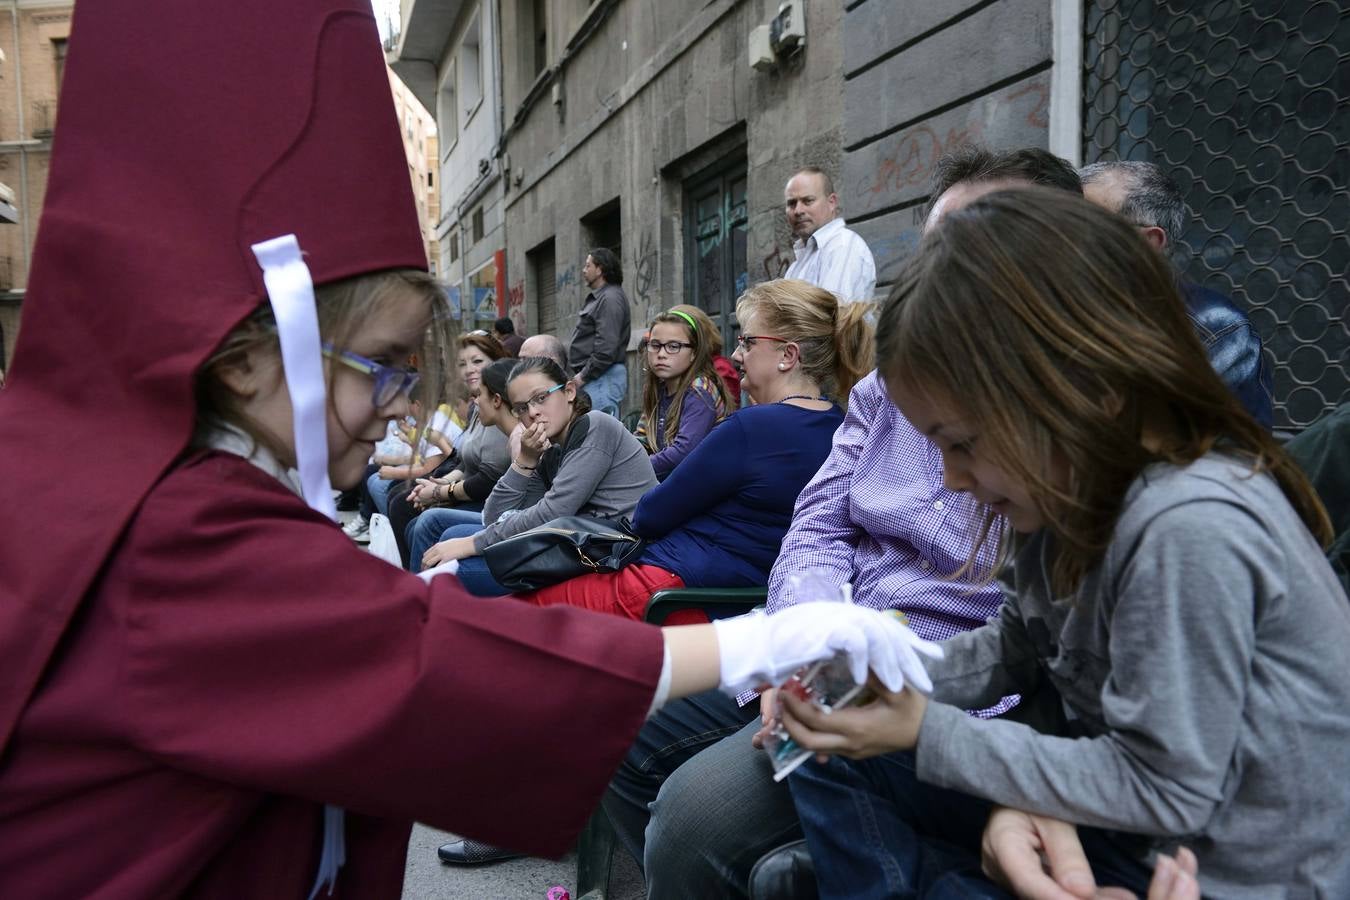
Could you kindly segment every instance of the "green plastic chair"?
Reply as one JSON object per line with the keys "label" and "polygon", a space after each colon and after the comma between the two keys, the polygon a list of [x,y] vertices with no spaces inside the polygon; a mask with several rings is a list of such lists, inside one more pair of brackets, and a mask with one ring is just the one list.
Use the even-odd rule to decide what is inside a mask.
{"label": "green plastic chair", "polygon": [[[649,600],[644,615],[644,621],[658,625],[662,625],[672,613],[688,609],[702,609],[714,618],[741,614],[763,605],[767,596],[767,588],[681,588],[656,591]],[[612,864],[612,855],[616,839],[615,831],[602,806],[597,806],[580,835],[577,847],[577,900],[605,900]]]}

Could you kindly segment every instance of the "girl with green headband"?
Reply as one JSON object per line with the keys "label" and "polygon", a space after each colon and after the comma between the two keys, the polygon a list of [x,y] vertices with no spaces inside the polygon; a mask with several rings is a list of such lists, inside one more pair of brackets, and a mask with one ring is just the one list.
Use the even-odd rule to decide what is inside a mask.
{"label": "girl with green headband", "polygon": [[735,406],[713,364],[712,343],[690,314],[675,309],[658,314],[652,321],[644,347],[644,370],[643,413],[640,434],[648,450],[657,478],[663,480]]}

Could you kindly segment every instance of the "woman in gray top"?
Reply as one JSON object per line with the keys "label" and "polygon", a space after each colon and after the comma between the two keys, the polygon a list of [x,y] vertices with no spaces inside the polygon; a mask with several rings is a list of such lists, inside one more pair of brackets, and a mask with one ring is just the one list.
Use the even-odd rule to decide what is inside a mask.
{"label": "woman in gray top", "polygon": [[[945,219],[925,240],[888,300],[878,326],[878,366],[896,406],[942,452],[947,487],[969,493],[986,506],[985,540],[999,513],[1017,535],[1006,543],[1005,605],[989,624],[943,642],[945,658],[928,663],[933,693],[878,691],[877,703],[826,715],[785,696],[783,718],[797,742],[810,749],[853,758],[803,767],[789,780],[824,896],[1008,896],[981,874],[980,832],[994,804],[1074,824],[1098,882],[1144,893],[1156,861],[1186,844],[1195,852],[1203,895],[1227,898],[1350,898],[1350,859],[1344,834],[1350,808],[1350,605],[1322,552],[1332,533],[1326,514],[1298,467],[1221,383],[1189,325],[1167,260],[1147,246],[1133,225],[1066,193],[1025,189],[992,193]],[[1005,719],[980,720],[963,713],[1016,692],[1026,701]]]}
{"label": "woman in gray top", "polygon": [[486,546],[562,516],[580,515],[610,518],[630,517],[642,495],[658,484],[649,457],[637,440],[613,417],[591,410],[588,395],[573,384],[554,360],[537,357],[520,360],[511,372],[508,388],[513,410],[524,427],[520,451],[487,500],[483,512],[484,529],[461,525],[450,529],[422,556],[423,569],[451,559],[461,560],[458,575],[469,592],[487,596],[507,593],[492,578],[480,556]]}

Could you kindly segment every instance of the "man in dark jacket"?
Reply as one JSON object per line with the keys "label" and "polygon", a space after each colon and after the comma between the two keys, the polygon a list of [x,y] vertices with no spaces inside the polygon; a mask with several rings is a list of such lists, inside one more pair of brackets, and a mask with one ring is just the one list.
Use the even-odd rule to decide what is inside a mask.
{"label": "man in dark jacket", "polygon": [[[1224,295],[1181,278],[1180,285],[1193,324],[1215,370],[1252,415],[1268,429],[1272,424],[1272,376],[1262,353],[1262,341],[1243,311]],[[1084,195],[1090,201],[1119,214],[1135,224],[1153,245],[1166,254],[1175,246],[1190,216],[1177,183],[1157,164],[1137,161],[1115,161],[1094,163],[1080,170]]]}
{"label": "man in dark jacket", "polygon": [[628,299],[621,287],[623,276],[618,255],[606,248],[596,248],[588,254],[581,275],[590,291],[582,304],[568,350],[568,361],[578,387],[584,387],[591,399],[593,408],[618,417],[627,387],[627,370],[624,362],[631,330],[631,312]]}

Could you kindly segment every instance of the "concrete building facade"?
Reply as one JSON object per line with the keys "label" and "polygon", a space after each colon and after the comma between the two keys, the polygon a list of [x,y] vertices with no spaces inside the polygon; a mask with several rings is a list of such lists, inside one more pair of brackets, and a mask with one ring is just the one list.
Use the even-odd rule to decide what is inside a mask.
{"label": "concrete building facade", "polygon": [[405,0],[401,5],[401,29],[388,54],[391,66],[415,96],[435,116],[439,146],[435,180],[438,185],[439,216],[433,232],[439,248],[438,272],[447,283],[453,308],[466,329],[491,328],[492,322],[507,309],[501,136],[502,132],[500,6],[491,0]]}
{"label": "concrete building facade", "polygon": [[389,80],[394,99],[395,110],[403,140],[410,178],[430,270],[433,275],[439,275],[441,262],[439,242],[436,236],[436,228],[440,220],[440,193],[437,185],[439,160],[437,130],[432,116],[397,75],[389,70]]}
{"label": "concrete building facade", "polygon": [[[400,49],[404,79],[434,92],[469,17],[497,23],[502,128],[447,169],[441,179],[489,185],[493,251],[502,248],[497,299],[527,331],[567,335],[585,291],[578,272],[589,247],[618,248],[634,308],[633,347],[650,315],[679,301],[700,304],[734,337],[734,299],[746,285],[781,275],[793,257],[781,204],[784,181],[797,166],[816,165],[834,173],[843,213],[877,257],[879,296],[915,248],[933,166],[942,154],[969,140],[997,148],[1043,146],[1076,164],[1120,158],[1157,161],[1177,177],[1193,214],[1175,255],[1184,275],[1235,298],[1263,336],[1275,374],[1276,426],[1297,430],[1350,396],[1350,295],[1346,275],[1350,254],[1350,166],[1344,131],[1350,104],[1339,61],[1350,55],[1350,8],[1313,0],[1290,0],[1276,9],[1249,0],[1193,7],[1142,0],[857,0],[847,3],[753,0],[404,0],[404,28],[439,28],[427,51],[406,34]],[[751,67],[750,35],[786,12],[806,40],[762,67]]]}
{"label": "concrete building facade", "polygon": [[0,332],[4,337],[0,352],[0,367],[7,368],[19,325],[20,310],[46,187],[59,88],[73,9],[73,0],[11,0],[0,8],[0,51],[4,51],[0,68],[0,181],[9,187],[11,193],[0,192],[0,199],[12,198],[13,216],[1,215],[0,220]]}
{"label": "concrete building facade", "polygon": [[[565,338],[586,291],[578,273],[590,247],[607,246],[619,251],[633,312],[632,349],[654,313],[686,301],[707,309],[729,340],[735,335],[734,303],[746,285],[782,274],[792,255],[782,204],[783,186],[794,169],[809,164],[837,171],[840,161],[843,84],[837,9],[822,3],[805,5],[805,44],[767,71],[752,69],[747,51],[751,30],[772,20],[780,7],[769,0],[682,0],[666,3],[502,0],[515,14],[504,17],[504,99],[509,123],[504,140],[508,183],[505,198],[510,302],[533,330],[554,332]],[[630,399],[636,397],[640,366],[630,363]]]}

